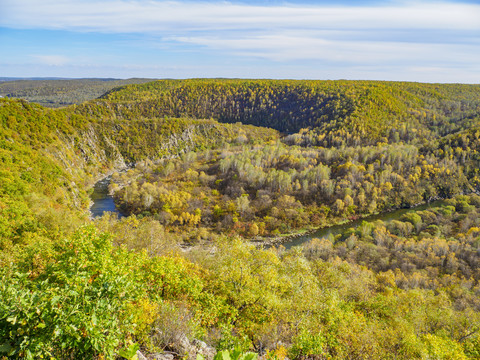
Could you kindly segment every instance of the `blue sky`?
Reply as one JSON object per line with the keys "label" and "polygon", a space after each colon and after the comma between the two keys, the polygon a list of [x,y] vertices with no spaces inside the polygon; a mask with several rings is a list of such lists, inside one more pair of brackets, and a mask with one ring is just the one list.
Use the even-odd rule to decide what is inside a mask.
{"label": "blue sky", "polygon": [[366,79],[406,81],[480,83],[480,1],[417,1],[395,0],[389,1],[317,0],[290,1],[272,0],[215,1],[105,0],[0,0],[0,76],[29,77],[37,76],[74,77],[106,77],[125,78],[134,77],[167,78],[216,77],[321,79]]}

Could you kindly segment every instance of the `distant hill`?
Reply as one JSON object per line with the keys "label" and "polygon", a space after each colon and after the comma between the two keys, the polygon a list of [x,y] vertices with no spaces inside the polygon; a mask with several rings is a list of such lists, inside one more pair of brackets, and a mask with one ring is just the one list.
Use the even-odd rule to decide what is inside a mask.
{"label": "distant hill", "polygon": [[71,78],[51,77],[0,77],[0,82],[7,81],[27,80],[75,80]]}
{"label": "distant hill", "polygon": [[43,78],[27,78],[23,79],[17,78],[0,78],[0,96],[12,98],[20,98],[49,107],[58,107],[81,103],[98,97],[116,87],[132,84],[140,84],[152,81],[152,79],[147,79],[135,78],[122,80],[122,79],[101,78],[83,79]]}
{"label": "distant hill", "polygon": [[191,79],[187,80],[162,80],[141,84],[135,84],[113,89],[102,96],[103,101],[94,101],[84,105],[83,112],[90,113],[100,112],[127,119],[139,117],[152,118],[168,116],[176,117],[211,118],[230,123],[238,122],[273,128],[288,134],[296,133],[305,128],[314,129],[315,137],[309,132],[309,138],[296,136],[295,141],[308,145],[337,146],[343,144],[354,145],[362,143],[427,141],[466,129],[479,122],[480,110],[480,85],[440,84],[370,81],[318,81],[262,80]]}

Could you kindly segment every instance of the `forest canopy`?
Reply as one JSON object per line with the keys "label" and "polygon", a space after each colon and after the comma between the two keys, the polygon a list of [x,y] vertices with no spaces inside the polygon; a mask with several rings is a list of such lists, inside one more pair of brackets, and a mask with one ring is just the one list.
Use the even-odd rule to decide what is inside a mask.
{"label": "forest canopy", "polygon": [[[151,357],[160,355],[194,359],[198,354],[210,360],[217,351],[228,350],[232,359],[250,351],[269,359],[480,359],[480,174],[480,85],[397,83],[393,82],[190,79],[157,81],[104,90],[100,98],[84,102],[72,91],[74,105],[52,110],[24,100],[0,98],[0,358],[134,359],[137,349]],[[110,212],[92,220],[89,211],[92,184],[111,174],[109,190],[125,218]],[[301,247],[264,246],[310,230],[343,223],[342,232],[310,240]],[[40,83],[38,96],[53,97],[66,86],[79,90],[85,83]],[[381,218],[381,214],[398,209],[411,209],[392,219]]]}

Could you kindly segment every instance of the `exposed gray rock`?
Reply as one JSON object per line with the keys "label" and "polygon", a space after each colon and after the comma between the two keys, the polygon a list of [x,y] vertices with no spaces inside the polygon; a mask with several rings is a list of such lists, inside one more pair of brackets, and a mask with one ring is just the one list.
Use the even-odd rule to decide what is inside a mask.
{"label": "exposed gray rock", "polygon": [[185,335],[183,335],[178,338],[176,343],[179,353],[184,354],[182,355],[187,355],[189,360],[195,360],[198,353],[204,356],[205,360],[212,360],[215,354],[216,354],[216,350],[212,347],[206,344],[205,342],[195,339],[191,343]]}
{"label": "exposed gray rock", "polygon": [[206,360],[212,360],[216,353],[216,349],[208,345],[205,342],[195,339],[192,342],[196,349],[196,351],[195,358],[197,353],[203,355]]}
{"label": "exposed gray rock", "polygon": [[186,334],[181,334],[183,335],[178,336],[175,342],[175,346],[180,354],[185,355],[190,355],[193,351],[194,350],[188,339],[185,335]]}
{"label": "exposed gray rock", "polygon": [[157,354],[152,354],[148,356],[148,359],[151,360],[174,360],[174,355],[169,353],[155,353]]}
{"label": "exposed gray rock", "polygon": [[136,353],[138,360],[148,360],[138,349]]}

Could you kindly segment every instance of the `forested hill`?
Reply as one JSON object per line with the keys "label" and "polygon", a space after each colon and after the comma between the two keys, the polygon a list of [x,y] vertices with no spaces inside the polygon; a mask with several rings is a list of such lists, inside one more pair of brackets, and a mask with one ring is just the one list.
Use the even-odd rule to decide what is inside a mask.
{"label": "forested hill", "polygon": [[[480,359],[480,171],[479,86],[345,81],[167,80],[113,90],[99,99],[60,109],[50,109],[22,100],[0,99],[0,359],[136,359],[138,349],[151,358],[183,360],[254,359],[253,350],[265,360],[350,359],[368,360],[401,359]],[[250,240],[265,241],[362,217],[365,221],[338,234],[313,240],[303,248],[257,248]],[[88,219],[88,192],[94,182],[109,174],[115,203],[129,216],[118,220],[114,213],[95,219]],[[394,220],[369,220],[368,215],[441,199],[424,209],[412,209]]]}
{"label": "forested hill", "polygon": [[100,96],[111,89],[129,84],[139,84],[152,81],[150,79],[134,78],[122,80],[118,79],[23,79],[7,80],[8,81],[0,82],[0,96],[11,98],[19,98],[38,103],[44,106],[51,107],[60,107],[75,104],[94,99]]}
{"label": "forested hill", "polygon": [[273,128],[286,133],[295,133],[304,128],[315,128],[317,136],[308,141],[313,145],[331,146],[344,141],[352,145],[381,142],[415,141],[428,140],[464,129],[478,123],[480,111],[480,85],[432,84],[368,81],[219,80],[192,79],[188,80],[163,80],[114,89],[103,96],[104,102],[90,102],[81,111],[95,113],[97,106],[106,107],[117,116],[127,118],[145,117],[184,116],[199,118],[215,118],[222,122],[240,122]]}

